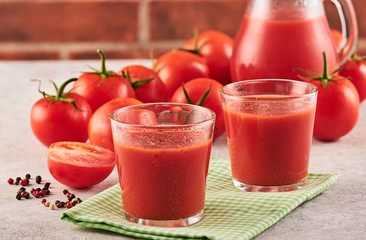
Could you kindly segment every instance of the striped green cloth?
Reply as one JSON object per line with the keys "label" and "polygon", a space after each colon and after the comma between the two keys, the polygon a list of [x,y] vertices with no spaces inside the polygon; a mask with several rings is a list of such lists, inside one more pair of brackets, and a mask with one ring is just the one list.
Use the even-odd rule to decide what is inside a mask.
{"label": "striped green cloth", "polygon": [[79,226],[102,229],[119,233],[124,235],[149,239],[223,239],[227,240],[234,239],[251,239],[263,231],[271,226],[302,203],[311,199],[330,187],[336,180],[339,175],[325,174],[309,174],[306,186],[302,189],[290,192],[274,193],[270,192],[266,193],[262,193],[256,192],[250,193],[239,190],[234,187],[231,179],[230,162],[224,159],[211,158],[206,197],[204,217],[201,221],[188,227],[166,228],[144,226],[128,222],[124,217],[121,200],[119,184],[112,187],[64,212],[61,218]]}

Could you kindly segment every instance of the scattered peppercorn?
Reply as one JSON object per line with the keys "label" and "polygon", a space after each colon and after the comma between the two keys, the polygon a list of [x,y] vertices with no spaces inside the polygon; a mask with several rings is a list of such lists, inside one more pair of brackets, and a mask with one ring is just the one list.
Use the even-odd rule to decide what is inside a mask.
{"label": "scattered peppercorn", "polygon": [[73,206],[71,202],[70,202],[66,204],[67,209],[68,208],[72,208]]}
{"label": "scattered peppercorn", "polygon": [[16,183],[17,181],[19,183],[21,180],[20,176],[19,178],[18,176],[16,179]]}
{"label": "scattered peppercorn", "polygon": [[26,174],[25,177],[28,179],[30,179],[31,175],[30,174]]}
{"label": "scattered peppercorn", "polygon": [[21,180],[20,183],[20,185],[25,186],[27,185],[27,182],[25,180]]}
{"label": "scattered peppercorn", "polygon": [[28,199],[29,199],[30,196],[28,192],[24,191],[25,192],[21,192],[23,193],[21,194],[23,198]]}
{"label": "scattered peppercorn", "polygon": [[39,192],[40,190],[41,192],[41,188],[36,188],[35,190]]}
{"label": "scattered peppercorn", "polygon": [[37,198],[40,196],[40,192],[38,191],[34,191],[33,194],[34,197]]}
{"label": "scattered peppercorn", "polygon": [[21,200],[21,196],[22,198],[21,193],[17,193],[16,195],[16,199],[19,200]]}
{"label": "scattered peppercorn", "polygon": [[43,198],[45,199],[42,199],[41,203],[42,201],[42,204],[45,204],[47,201],[47,199]]}
{"label": "scattered peppercorn", "polygon": [[49,195],[50,194],[50,190],[46,189],[45,191],[46,195]]}
{"label": "scattered peppercorn", "polygon": [[33,187],[30,191],[30,192],[32,195],[35,190]]}
{"label": "scattered peppercorn", "polygon": [[49,207],[50,203],[49,201],[46,201],[45,206],[48,207]]}
{"label": "scattered peppercorn", "polygon": [[46,194],[45,190],[41,190],[40,193],[40,194],[43,198]]}
{"label": "scattered peppercorn", "polygon": [[56,204],[57,208],[62,208],[62,204],[63,203],[59,202]]}
{"label": "scattered peppercorn", "polygon": [[7,182],[9,182],[7,183],[12,185],[14,183],[14,179],[10,178],[9,178]]}
{"label": "scattered peppercorn", "polygon": [[23,187],[21,187],[20,189],[19,187],[18,193],[21,193],[25,191],[27,189]]}
{"label": "scattered peppercorn", "polygon": [[46,182],[44,185],[44,188],[47,188],[47,190],[50,186],[50,182]]}
{"label": "scattered peppercorn", "polygon": [[55,204],[51,203],[50,202],[49,207],[52,211],[53,210],[55,209]]}
{"label": "scattered peppercorn", "polygon": [[70,201],[75,198],[75,194],[71,194],[68,198],[69,202]]}
{"label": "scattered peppercorn", "polygon": [[37,177],[36,175],[36,181],[35,179],[36,183],[40,184],[42,180],[42,177],[38,175]]}
{"label": "scattered peppercorn", "polygon": [[67,189],[64,189],[63,192],[65,195],[69,192],[68,191]]}

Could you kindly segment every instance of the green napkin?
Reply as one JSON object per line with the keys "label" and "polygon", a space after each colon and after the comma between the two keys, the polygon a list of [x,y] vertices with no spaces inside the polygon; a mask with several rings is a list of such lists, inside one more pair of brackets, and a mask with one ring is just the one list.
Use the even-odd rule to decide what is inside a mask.
{"label": "green napkin", "polygon": [[211,158],[210,167],[207,182],[207,189],[204,216],[201,221],[190,226],[173,228],[150,227],[128,222],[124,217],[120,193],[120,189],[118,184],[62,213],[61,219],[66,220],[79,226],[103,229],[123,234],[128,236],[139,237],[146,239],[186,239],[190,238],[197,239],[251,239],[274,224],[291,211],[304,202],[311,199],[330,187],[336,180],[339,175],[325,174],[309,174],[307,181],[307,185],[302,189],[290,192],[274,193],[270,192],[266,193],[254,192],[252,193],[244,192],[235,188],[231,179],[230,162],[224,159]]}

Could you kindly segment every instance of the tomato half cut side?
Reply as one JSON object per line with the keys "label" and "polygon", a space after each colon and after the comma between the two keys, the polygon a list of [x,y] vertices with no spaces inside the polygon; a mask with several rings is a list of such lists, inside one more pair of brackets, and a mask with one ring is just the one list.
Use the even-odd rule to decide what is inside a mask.
{"label": "tomato half cut side", "polygon": [[96,185],[108,177],[113,170],[116,162],[114,153],[107,149],[97,146],[85,143],[67,141],[65,142],[57,142],[50,145],[47,160],[48,168],[52,176],[61,183],[69,187],[76,188],[84,188]]}

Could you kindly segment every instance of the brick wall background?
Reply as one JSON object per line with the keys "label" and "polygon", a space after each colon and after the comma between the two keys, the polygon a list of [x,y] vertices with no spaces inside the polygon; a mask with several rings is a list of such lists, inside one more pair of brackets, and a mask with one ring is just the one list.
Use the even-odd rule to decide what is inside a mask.
{"label": "brick wall background", "polygon": [[[239,26],[248,0],[0,0],[0,60],[72,59],[100,59],[95,50],[100,47],[105,53],[108,59],[133,58],[149,58],[149,53],[152,49],[156,57],[173,48],[181,46],[183,42],[192,36],[194,27],[200,32],[209,29],[221,30],[233,38]],[[360,37],[359,50],[360,54],[366,54],[366,15],[364,11],[366,7],[366,0],[353,0],[358,20]],[[326,9],[331,27],[337,28],[339,24],[336,10],[330,1],[326,0]]]}

